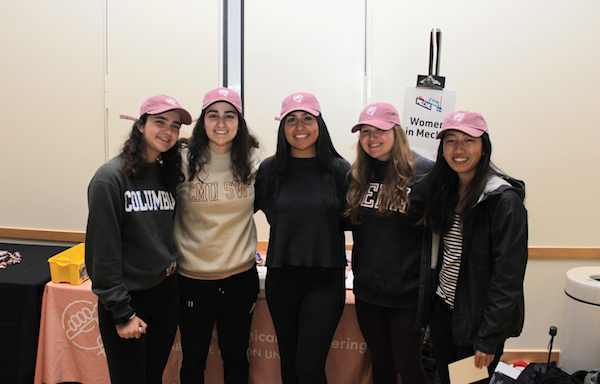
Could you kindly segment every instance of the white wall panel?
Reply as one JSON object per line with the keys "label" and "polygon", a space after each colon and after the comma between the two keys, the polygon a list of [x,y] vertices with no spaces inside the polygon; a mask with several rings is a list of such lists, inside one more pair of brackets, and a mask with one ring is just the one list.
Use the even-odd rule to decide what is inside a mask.
{"label": "white wall panel", "polygon": [[[123,114],[138,117],[141,104],[147,97],[165,93],[173,97],[196,118],[200,115],[203,97],[206,92],[221,85],[221,18],[220,1],[164,0],[108,0],[108,128],[109,157],[116,155],[131,129],[132,121],[118,119]],[[181,136],[189,136],[193,126],[183,126]]]}
{"label": "white wall panel", "polygon": [[428,73],[429,32],[433,27],[442,29],[441,75],[446,77],[446,88],[458,90],[457,108],[481,112],[488,122],[494,149],[493,159],[504,171],[526,182],[530,227],[530,246],[600,246],[600,207],[596,195],[600,187],[597,169],[600,157],[596,148],[600,138],[596,123],[598,110],[592,84],[600,56],[600,50],[592,37],[600,34],[600,3],[588,0],[569,2],[520,1],[484,2],[473,0],[446,1],[436,0],[427,3],[427,8],[417,2],[368,0],[372,10],[371,68],[373,101],[387,101],[402,109],[404,102],[404,87],[416,85],[416,75]]}
{"label": "white wall panel", "polygon": [[84,231],[87,214],[87,185],[98,165],[104,161],[104,97],[103,93],[104,33],[104,0],[81,1],[75,0],[51,1],[29,0],[25,1],[4,1],[0,3],[0,45],[2,52],[0,63],[0,102],[2,114],[2,135],[0,177],[3,184],[0,202],[0,226],[7,227]]}
{"label": "white wall panel", "polygon": [[280,113],[282,99],[295,92],[309,92],[315,94],[321,105],[323,117],[329,129],[336,147],[341,154],[350,160],[354,158],[354,147],[349,144],[350,128],[357,119],[362,107],[364,48],[364,0],[353,0],[345,2],[310,0],[300,2],[273,0],[246,1],[245,24],[245,105],[246,118],[250,126],[259,136],[267,157],[274,154],[278,124],[273,118]]}
{"label": "white wall panel", "polygon": [[[205,1],[179,0],[108,0],[108,128],[109,157],[116,155],[131,129],[132,121],[119,119],[119,115],[124,114],[138,117],[141,104],[147,97],[159,94],[167,94],[173,97],[196,118],[200,115],[203,96],[208,90],[221,86],[221,13],[219,0]],[[189,136],[193,126],[183,126],[181,136]]]}
{"label": "white wall panel", "polygon": [[[0,178],[11,188],[3,188],[0,226],[49,230],[84,231],[87,217],[87,186],[96,169],[107,160],[117,154],[133,123],[117,118],[121,113],[138,117],[141,104],[147,97],[161,93],[171,94],[195,116],[199,115],[202,98],[206,91],[220,85],[221,26],[220,1],[106,0],[83,1],[67,0],[55,2],[30,0],[22,2],[2,2],[0,11],[4,17],[0,30],[3,58],[0,62],[2,111],[9,116],[3,127],[4,138],[3,157]],[[191,134],[191,127],[184,127],[182,137]]]}

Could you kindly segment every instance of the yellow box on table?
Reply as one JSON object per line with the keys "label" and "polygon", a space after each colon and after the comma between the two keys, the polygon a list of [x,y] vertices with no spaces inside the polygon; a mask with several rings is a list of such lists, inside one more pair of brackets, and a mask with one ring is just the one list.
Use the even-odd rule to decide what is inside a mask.
{"label": "yellow box on table", "polygon": [[89,278],[85,264],[85,243],[80,243],[48,259],[51,275],[51,279],[53,283],[67,282],[73,285],[79,285]]}

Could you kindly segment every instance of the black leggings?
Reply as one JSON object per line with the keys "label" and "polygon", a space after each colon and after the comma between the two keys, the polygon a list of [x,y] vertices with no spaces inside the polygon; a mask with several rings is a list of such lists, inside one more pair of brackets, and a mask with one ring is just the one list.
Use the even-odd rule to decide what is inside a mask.
{"label": "black leggings", "polygon": [[112,313],[106,310],[102,303],[98,302],[98,314],[100,330],[107,358],[110,376],[112,384],[119,384],[146,383],[161,384],[163,372],[169,357],[176,333],[178,317],[178,298],[177,279],[176,274],[168,277],[157,286],[147,290],[129,292],[132,299],[131,304],[136,311],[138,317],[147,323],[147,331],[138,339],[124,339],[119,336],[112,321]]}
{"label": "black leggings", "polygon": [[344,268],[297,267],[269,268],[266,283],[266,298],[277,336],[281,361],[282,384],[327,384],[325,365],[330,346],[345,305]]}
{"label": "black leggings", "polygon": [[224,374],[224,384],[247,383],[249,374],[249,363],[247,357],[251,324],[256,300],[259,289],[259,281],[257,271],[254,267],[249,270],[227,278],[218,280],[200,280],[179,276],[180,292],[180,327],[183,356],[183,361],[180,373],[180,380],[182,384],[193,383],[197,384],[204,383],[204,373],[215,321],[217,326],[217,336],[220,353],[223,360]]}
{"label": "black leggings", "polygon": [[402,384],[427,384],[427,377],[422,362],[422,332],[415,329],[416,308],[406,309],[387,308],[366,302],[356,298],[355,303],[358,322],[372,357],[373,373],[372,371],[373,384],[396,383],[398,373],[402,376]]}

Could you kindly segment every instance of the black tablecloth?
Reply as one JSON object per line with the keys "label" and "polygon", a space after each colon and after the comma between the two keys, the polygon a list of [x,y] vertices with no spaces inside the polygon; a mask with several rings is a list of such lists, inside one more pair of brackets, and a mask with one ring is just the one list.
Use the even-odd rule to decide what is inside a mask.
{"label": "black tablecloth", "polygon": [[63,246],[44,246],[0,243],[0,250],[19,251],[23,257],[20,264],[10,265],[5,269],[0,269],[0,355],[2,359],[0,370],[0,383],[29,384],[34,382],[35,364],[40,322],[42,298],[45,285],[50,279],[50,272],[47,259],[68,248]]}

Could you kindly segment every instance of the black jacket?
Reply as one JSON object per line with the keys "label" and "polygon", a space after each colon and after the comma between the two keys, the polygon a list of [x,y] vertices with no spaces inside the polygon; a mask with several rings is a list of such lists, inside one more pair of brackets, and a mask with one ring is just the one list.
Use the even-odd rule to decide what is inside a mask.
{"label": "black jacket", "polygon": [[[478,202],[465,215],[463,223],[463,240],[461,262],[453,310],[453,339],[455,345],[473,345],[475,349],[488,354],[494,354],[498,345],[507,338],[519,336],[522,330],[524,321],[524,306],[523,283],[528,256],[528,233],[527,212],[523,204],[525,192],[524,183],[513,179],[503,179],[497,176],[492,176]],[[441,258],[436,262],[434,254],[431,266],[437,266],[429,287],[435,292],[441,263],[443,242],[435,240],[435,234],[433,244],[439,243],[437,255]],[[430,304],[432,295],[430,291],[421,298]],[[428,284],[424,278],[421,284]]]}

